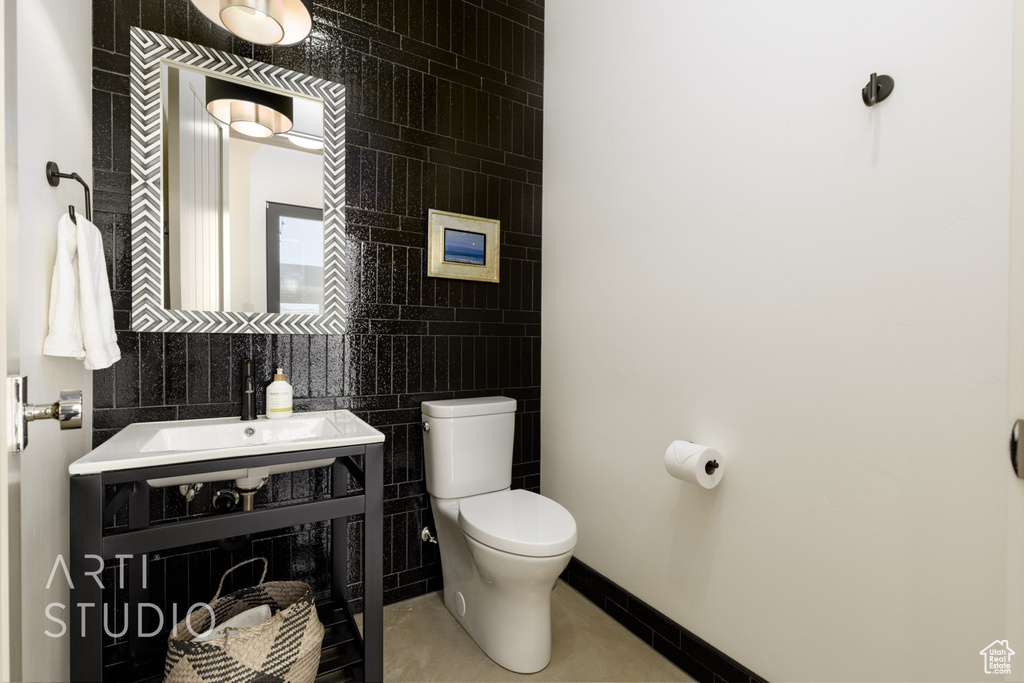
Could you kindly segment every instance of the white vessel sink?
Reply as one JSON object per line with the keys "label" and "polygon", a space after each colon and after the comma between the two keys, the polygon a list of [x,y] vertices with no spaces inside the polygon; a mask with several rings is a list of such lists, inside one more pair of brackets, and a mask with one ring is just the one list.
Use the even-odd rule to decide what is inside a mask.
{"label": "white vessel sink", "polygon": [[[263,417],[255,421],[244,422],[235,417],[131,424],[106,442],[69,466],[70,475],[83,475],[118,470],[234,458],[243,456],[280,453],[383,442],[384,435],[347,411],[348,410],[298,413],[284,420],[269,420]],[[242,478],[254,474],[250,469],[227,469],[223,471],[149,481],[151,485],[162,486]],[[324,466],[331,463],[334,459],[321,459],[258,469],[265,475]]]}

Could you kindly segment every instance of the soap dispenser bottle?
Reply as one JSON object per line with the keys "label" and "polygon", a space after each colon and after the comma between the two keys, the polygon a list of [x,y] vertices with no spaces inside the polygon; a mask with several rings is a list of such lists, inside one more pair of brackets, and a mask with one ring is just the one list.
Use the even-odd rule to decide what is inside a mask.
{"label": "soap dispenser bottle", "polygon": [[283,419],[291,416],[293,407],[293,388],[287,381],[282,368],[278,368],[273,377],[274,381],[267,387],[267,418],[272,419]]}

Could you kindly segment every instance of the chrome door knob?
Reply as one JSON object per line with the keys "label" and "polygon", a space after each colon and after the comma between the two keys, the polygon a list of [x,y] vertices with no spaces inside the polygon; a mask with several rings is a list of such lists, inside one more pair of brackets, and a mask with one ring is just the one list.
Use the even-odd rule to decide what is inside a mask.
{"label": "chrome door knob", "polygon": [[83,409],[82,405],[83,397],[82,391],[80,390],[61,390],[59,401],[52,406],[56,409],[56,414],[52,417],[58,420],[61,429],[81,429],[83,421]]}
{"label": "chrome door knob", "polygon": [[24,376],[13,376],[7,378],[10,404],[8,409],[9,425],[7,438],[8,452],[17,453],[24,451],[28,444],[28,422],[46,419],[58,420],[61,429],[81,429],[83,419],[82,390],[61,390],[58,401],[51,404],[32,404],[27,402],[28,394],[28,379]]}
{"label": "chrome door knob", "polygon": [[52,404],[23,404],[22,415],[25,422],[29,422],[44,419],[53,419],[58,421],[61,429],[79,429],[82,425],[82,390],[61,390],[60,395],[60,400]]}

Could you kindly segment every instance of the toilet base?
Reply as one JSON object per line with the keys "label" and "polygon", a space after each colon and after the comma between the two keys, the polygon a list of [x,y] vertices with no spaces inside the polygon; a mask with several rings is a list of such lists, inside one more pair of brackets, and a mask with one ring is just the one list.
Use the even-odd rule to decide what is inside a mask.
{"label": "toilet base", "polygon": [[465,535],[458,523],[458,501],[431,498],[441,555],[446,607],[485,653],[500,666],[518,673],[534,673],[546,667],[551,657],[551,628],[550,597],[555,581],[572,556],[571,552],[549,557],[530,557],[502,552],[480,543]]}

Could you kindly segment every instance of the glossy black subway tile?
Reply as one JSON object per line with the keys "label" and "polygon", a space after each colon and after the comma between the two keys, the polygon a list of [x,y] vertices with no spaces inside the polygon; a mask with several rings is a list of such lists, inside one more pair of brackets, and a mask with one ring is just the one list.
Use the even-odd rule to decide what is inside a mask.
{"label": "glossy black subway tile", "polygon": [[481,9],[475,13],[476,33],[477,37],[475,59],[486,63],[491,52],[491,44],[492,38],[489,33],[489,19],[490,13],[485,10]]}
{"label": "glossy black subway tile", "polygon": [[419,41],[423,37],[424,15],[423,4],[423,0],[407,0],[408,12],[408,36]]}
{"label": "glossy black subway tile", "polygon": [[186,338],[187,359],[186,363],[187,371],[187,398],[189,404],[202,404],[210,402],[210,357],[209,334],[188,334]]}
{"label": "glossy black subway tile", "polygon": [[187,335],[179,334],[168,334],[164,335],[153,335],[164,339],[164,374],[165,400],[167,405],[175,405],[187,402],[188,394],[188,368]]}
{"label": "glossy black subway tile", "polygon": [[453,3],[453,0],[438,0],[437,17],[437,46],[444,50],[451,50],[452,16],[453,4],[457,4],[458,0]]}
{"label": "glossy black subway tile", "polygon": [[140,372],[139,376],[140,396],[140,405],[145,406],[153,406],[166,405],[165,394],[164,369],[165,363],[163,335],[139,333],[139,352]]}
{"label": "glossy black subway tile", "polygon": [[292,386],[294,398],[310,398],[310,345],[313,337],[307,335],[290,335],[291,354],[290,373],[287,379]]}
{"label": "glossy black subway tile", "polygon": [[115,365],[105,369],[94,371],[93,376],[93,409],[95,410],[115,408]]}
{"label": "glossy black subway tile", "polygon": [[422,40],[426,43],[433,45],[437,45],[438,21],[438,13],[440,0],[423,0],[423,8],[424,22],[422,36]]}
{"label": "glossy black subway tile", "polygon": [[437,118],[438,78],[432,75],[423,74],[423,130],[432,133],[436,132],[437,128]]}
{"label": "glossy black subway tile", "polygon": [[507,21],[503,21],[501,17],[493,12],[489,12],[487,17],[489,25],[488,30],[488,63],[497,67],[502,67],[502,37],[503,25],[507,24]]}
{"label": "glossy black subway tile", "polygon": [[[130,136],[124,133],[130,128],[130,102],[127,95],[111,94],[111,105],[112,129],[118,133],[112,135],[112,147],[111,170],[117,172],[130,173]],[[94,89],[94,93],[101,92]]]}
{"label": "glossy black subway tile", "polygon": [[120,408],[137,407],[140,403],[140,383],[139,374],[140,354],[139,333],[119,333],[118,338],[121,354],[121,360],[114,365],[115,383],[115,407]]}
{"label": "glossy black subway tile", "polygon": [[308,368],[308,394],[310,398],[319,398],[329,396],[328,387],[328,335],[314,335],[309,337]]}
{"label": "glossy black subway tile", "polygon": [[223,403],[240,400],[240,382],[232,383],[233,378],[231,356],[232,335],[215,334],[209,336],[210,374],[209,379],[209,401]]}
{"label": "glossy black subway tile", "polygon": [[139,26],[143,29],[159,33],[165,33],[165,8],[163,3],[159,2],[149,2],[142,0]]}

